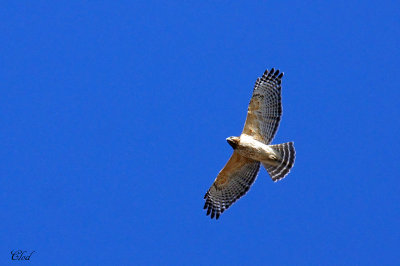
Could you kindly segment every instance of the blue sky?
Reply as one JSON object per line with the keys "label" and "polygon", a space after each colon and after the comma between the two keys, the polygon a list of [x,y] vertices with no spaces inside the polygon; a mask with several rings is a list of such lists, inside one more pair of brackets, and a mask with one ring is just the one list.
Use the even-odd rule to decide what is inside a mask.
{"label": "blue sky", "polygon": [[[400,4],[396,1],[253,1],[237,3],[229,1],[25,1],[5,1],[0,4],[0,113],[1,131],[0,199],[1,227],[0,260],[2,265],[12,264],[10,252],[16,249],[35,251],[31,258],[32,265],[155,265],[159,264],[240,265],[246,264],[293,265],[392,265],[400,263],[399,245],[400,197],[399,159],[400,39]],[[206,216],[203,210],[203,196],[233,151],[224,138],[241,133],[255,79],[272,66],[286,73],[282,82],[283,116],[274,143],[294,141],[297,153],[296,163],[290,175],[278,183],[273,183],[263,168],[248,194],[237,202],[216,221]]]}

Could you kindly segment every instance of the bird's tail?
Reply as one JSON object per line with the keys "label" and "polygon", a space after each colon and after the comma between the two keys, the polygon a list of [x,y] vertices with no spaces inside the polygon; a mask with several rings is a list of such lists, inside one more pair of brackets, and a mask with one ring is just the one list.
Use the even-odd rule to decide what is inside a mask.
{"label": "bird's tail", "polygon": [[287,143],[280,144],[274,145],[270,145],[270,147],[280,154],[281,160],[278,165],[274,166],[264,163],[263,164],[269,174],[274,182],[278,181],[284,178],[290,171],[294,164],[296,152],[295,151],[294,144],[293,142],[289,142]]}

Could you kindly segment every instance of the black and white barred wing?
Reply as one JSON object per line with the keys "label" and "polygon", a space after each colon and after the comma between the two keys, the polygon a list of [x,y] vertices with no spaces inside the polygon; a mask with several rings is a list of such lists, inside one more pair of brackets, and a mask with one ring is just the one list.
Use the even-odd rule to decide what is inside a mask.
{"label": "black and white barred wing", "polygon": [[259,171],[260,166],[260,162],[259,162],[243,157],[235,151],[227,163],[218,175],[213,184],[203,198],[206,200],[204,207],[207,211],[207,215],[211,214],[211,218],[217,217],[216,219],[237,200],[244,195],[248,191],[255,180]]}
{"label": "black and white barred wing", "polygon": [[270,71],[266,70],[261,78],[258,78],[255,84],[252,97],[249,106],[245,125],[242,134],[250,135],[255,139],[267,144],[270,144],[275,135],[278,128],[282,113],[281,98],[281,80],[283,76],[283,72],[279,74],[279,70],[275,71],[273,67]]}

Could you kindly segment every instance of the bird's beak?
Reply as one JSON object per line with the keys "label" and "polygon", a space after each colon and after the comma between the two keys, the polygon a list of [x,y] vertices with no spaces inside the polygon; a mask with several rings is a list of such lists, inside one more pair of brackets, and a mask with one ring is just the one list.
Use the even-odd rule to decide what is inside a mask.
{"label": "bird's beak", "polygon": [[237,145],[237,143],[230,138],[228,138],[226,139],[229,145],[234,149],[236,149]]}

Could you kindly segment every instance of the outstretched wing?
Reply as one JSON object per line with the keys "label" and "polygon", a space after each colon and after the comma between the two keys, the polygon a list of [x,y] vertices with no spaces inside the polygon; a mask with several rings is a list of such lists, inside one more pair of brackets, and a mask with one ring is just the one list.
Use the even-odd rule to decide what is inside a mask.
{"label": "outstretched wing", "polygon": [[230,207],[234,202],[245,194],[250,188],[250,187],[255,180],[259,171],[260,166],[260,162],[244,157],[235,151],[234,152],[227,163],[218,175],[213,184],[203,198],[206,200],[204,207],[207,211],[207,215],[211,214],[211,218],[219,218],[220,214]]}
{"label": "outstretched wing", "polygon": [[249,106],[246,120],[242,134],[250,135],[255,139],[267,144],[271,143],[272,139],[273,139],[278,128],[282,113],[281,98],[281,79],[283,76],[283,72],[279,74],[279,70],[275,71],[273,67],[270,71],[266,70],[261,78],[258,78],[255,84],[252,97]]}

